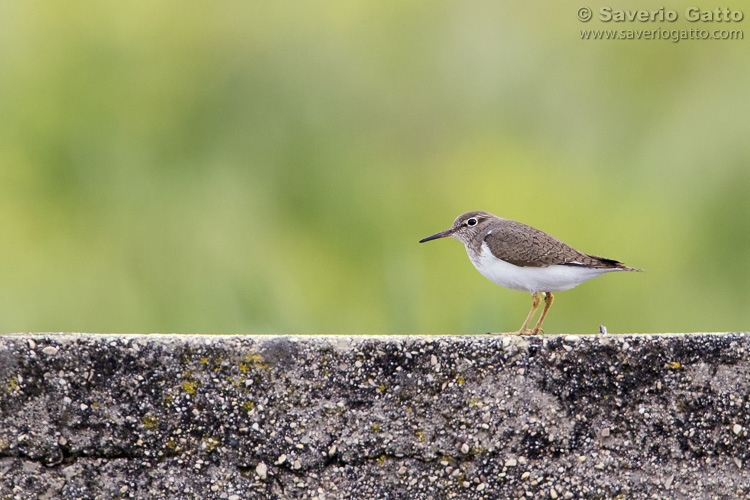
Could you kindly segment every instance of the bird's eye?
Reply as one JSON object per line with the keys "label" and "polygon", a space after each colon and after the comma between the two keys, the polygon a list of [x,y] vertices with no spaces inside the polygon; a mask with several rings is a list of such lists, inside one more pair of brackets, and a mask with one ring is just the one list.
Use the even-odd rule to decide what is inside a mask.
{"label": "bird's eye", "polygon": [[478,222],[476,218],[469,218],[466,223],[469,226],[475,226],[477,223]]}

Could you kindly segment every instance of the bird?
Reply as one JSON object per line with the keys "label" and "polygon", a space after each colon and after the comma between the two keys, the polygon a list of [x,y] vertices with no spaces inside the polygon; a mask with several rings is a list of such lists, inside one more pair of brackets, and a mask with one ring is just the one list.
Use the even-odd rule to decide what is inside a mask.
{"label": "bird", "polygon": [[[553,292],[569,290],[586,281],[611,272],[641,272],[641,269],[626,266],[623,262],[581,252],[558,239],[540,230],[517,221],[501,218],[485,211],[471,211],[458,216],[450,228],[422,239],[420,243],[448,237],[454,238],[462,242],[473,265],[484,277],[501,286],[515,290],[530,292],[532,296],[532,307],[519,331],[513,333],[521,335],[536,335],[543,332],[542,325],[554,299]],[[545,306],[534,328],[530,328],[531,322],[543,299]]]}

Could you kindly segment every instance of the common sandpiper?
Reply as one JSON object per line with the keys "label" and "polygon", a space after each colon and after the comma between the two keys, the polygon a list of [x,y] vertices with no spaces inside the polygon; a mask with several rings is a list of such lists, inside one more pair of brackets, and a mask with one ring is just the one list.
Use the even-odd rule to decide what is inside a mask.
{"label": "common sandpiper", "polygon": [[[516,221],[500,218],[485,211],[473,211],[462,214],[456,218],[451,228],[420,240],[420,243],[446,237],[452,237],[462,242],[472,263],[481,274],[491,281],[506,288],[530,292],[532,296],[532,308],[517,334],[526,335],[535,335],[542,332],[542,324],[554,299],[553,292],[568,290],[586,281],[610,272],[621,271],[642,271],[625,265],[619,261],[582,253],[562,241],[542,231]],[[543,298],[545,306],[534,328],[530,330],[529,326]]]}

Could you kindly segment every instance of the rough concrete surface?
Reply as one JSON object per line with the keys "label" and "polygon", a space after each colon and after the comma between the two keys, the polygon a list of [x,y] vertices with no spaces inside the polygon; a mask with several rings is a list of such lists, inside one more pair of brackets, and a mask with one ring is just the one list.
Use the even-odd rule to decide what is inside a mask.
{"label": "rough concrete surface", "polygon": [[750,499],[750,448],[750,333],[722,334],[558,336],[523,337],[485,336],[346,337],[37,334],[0,336],[0,499],[404,499],[493,498],[606,499]]}

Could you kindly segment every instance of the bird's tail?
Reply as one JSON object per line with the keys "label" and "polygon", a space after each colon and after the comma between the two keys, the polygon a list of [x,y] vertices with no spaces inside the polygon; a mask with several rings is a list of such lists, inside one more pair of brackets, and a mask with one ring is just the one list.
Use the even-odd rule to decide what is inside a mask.
{"label": "bird's tail", "polygon": [[590,255],[588,256],[604,265],[602,267],[612,268],[619,270],[635,272],[643,272],[643,269],[626,266],[623,262],[612,259],[603,258],[599,256]]}

